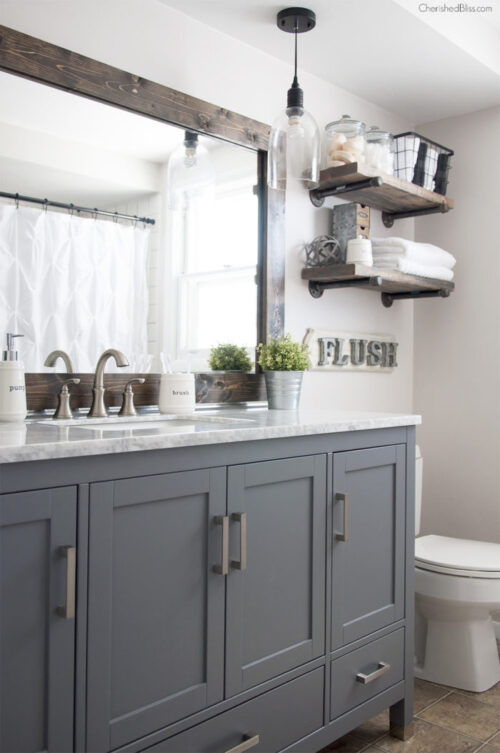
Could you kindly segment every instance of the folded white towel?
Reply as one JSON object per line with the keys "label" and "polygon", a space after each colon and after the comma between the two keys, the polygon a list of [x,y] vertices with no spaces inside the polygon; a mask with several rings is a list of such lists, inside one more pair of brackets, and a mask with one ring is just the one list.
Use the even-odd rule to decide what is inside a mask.
{"label": "folded white towel", "polygon": [[374,267],[382,269],[391,269],[408,274],[450,281],[454,278],[454,271],[446,267],[423,264],[396,254],[381,254],[373,257]]}
{"label": "folded white towel", "polygon": [[384,238],[371,238],[374,257],[379,251],[385,253],[399,254],[410,260],[410,259],[422,264],[439,266],[451,269],[455,266],[456,260],[453,255],[441,248],[427,243],[420,243],[397,237],[388,237]]}

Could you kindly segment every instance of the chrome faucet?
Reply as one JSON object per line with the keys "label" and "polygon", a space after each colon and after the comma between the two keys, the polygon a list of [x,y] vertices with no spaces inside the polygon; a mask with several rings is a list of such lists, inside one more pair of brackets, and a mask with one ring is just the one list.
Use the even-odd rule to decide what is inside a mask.
{"label": "chrome faucet", "polygon": [[118,367],[127,367],[129,363],[125,356],[121,351],[114,349],[109,349],[104,351],[98,360],[96,367],[93,389],[93,398],[91,407],[87,417],[90,418],[100,418],[108,416],[104,403],[104,395],[105,391],[104,382],[104,371],[105,365],[109,358],[113,357]]}
{"label": "chrome faucet", "polygon": [[71,360],[69,355],[65,351],[61,350],[53,350],[47,357],[44,363],[44,366],[49,367],[54,367],[58,359],[61,358],[64,362],[66,369],[66,373],[71,374],[73,373],[73,368]]}

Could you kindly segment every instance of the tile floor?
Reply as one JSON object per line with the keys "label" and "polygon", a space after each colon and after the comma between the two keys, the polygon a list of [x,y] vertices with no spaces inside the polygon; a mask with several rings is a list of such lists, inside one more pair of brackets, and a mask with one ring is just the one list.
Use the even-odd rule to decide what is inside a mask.
{"label": "tile floor", "polygon": [[488,691],[479,694],[456,690],[416,679],[415,684],[415,733],[412,739],[404,743],[388,736],[389,720],[388,711],[384,712],[322,750],[321,753],[382,753],[472,753],[478,751],[482,753],[500,753],[500,683]]}

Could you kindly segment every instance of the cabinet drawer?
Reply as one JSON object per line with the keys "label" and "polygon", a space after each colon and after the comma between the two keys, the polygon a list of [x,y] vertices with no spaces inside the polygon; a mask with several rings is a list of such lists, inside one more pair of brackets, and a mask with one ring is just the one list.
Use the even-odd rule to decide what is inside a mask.
{"label": "cabinet drawer", "polygon": [[331,662],[331,695],[330,718],[334,719],[364,702],[403,679],[404,673],[404,627]]}
{"label": "cabinet drawer", "polygon": [[[276,753],[289,745],[323,726],[323,702],[324,668],[319,668],[307,674],[287,683],[201,724],[147,749],[147,753],[228,753],[234,749],[238,751],[242,750],[239,746],[247,739],[249,747],[244,750],[265,753]],[[253,746],[251,739],[255,738]]]}

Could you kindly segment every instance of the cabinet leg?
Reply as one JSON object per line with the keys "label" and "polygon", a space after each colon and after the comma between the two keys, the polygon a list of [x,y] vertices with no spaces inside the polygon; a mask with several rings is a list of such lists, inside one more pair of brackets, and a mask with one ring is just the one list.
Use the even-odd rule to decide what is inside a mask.
{"label": "cabinet leg", "polygon": [[409,740],[414,735],[413,708],[413,703],[404,699],[390,707],[390,735],[393,737],[403,741]]}

